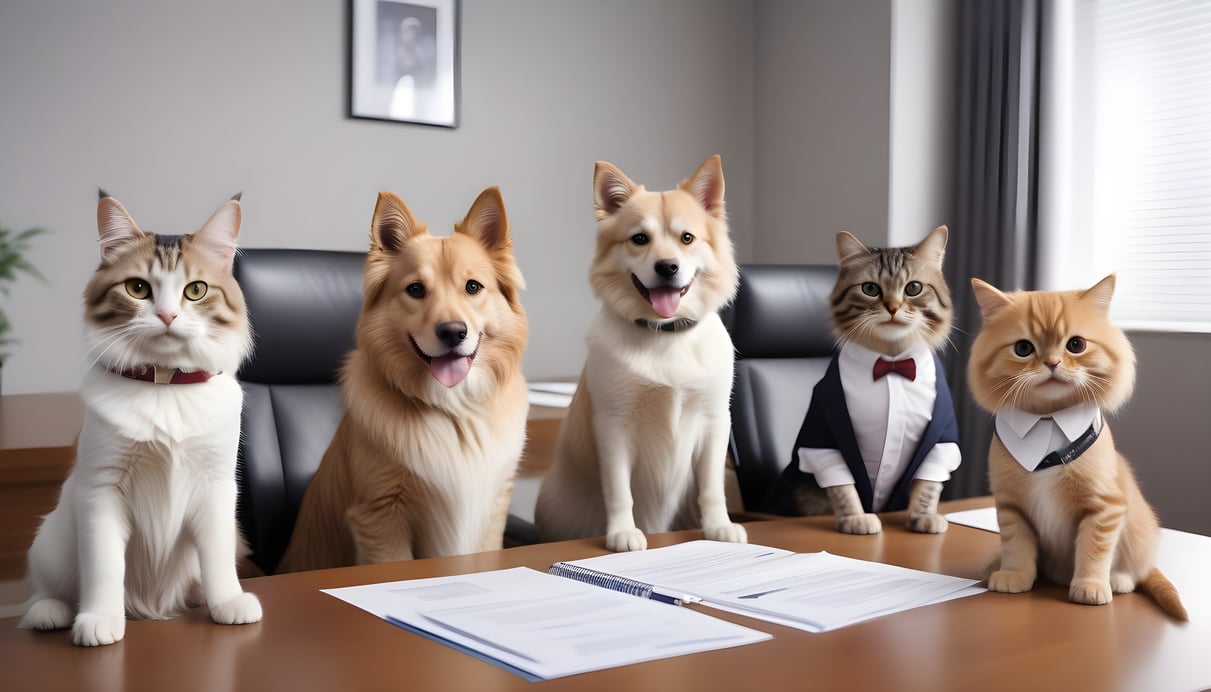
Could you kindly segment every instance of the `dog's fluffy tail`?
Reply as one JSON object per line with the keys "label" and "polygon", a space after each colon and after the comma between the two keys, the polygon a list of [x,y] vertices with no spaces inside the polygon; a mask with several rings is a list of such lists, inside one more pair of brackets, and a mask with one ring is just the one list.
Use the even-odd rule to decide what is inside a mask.
{"label": "dog's fluffy tail", "polygon": [[1154,599],[1165,612],[1177,619],[1188,622],[1188,614],[1182,603],[1175,587],[1156,567],[1152,570],[1139,585],[1137,590],[1141,590]]}

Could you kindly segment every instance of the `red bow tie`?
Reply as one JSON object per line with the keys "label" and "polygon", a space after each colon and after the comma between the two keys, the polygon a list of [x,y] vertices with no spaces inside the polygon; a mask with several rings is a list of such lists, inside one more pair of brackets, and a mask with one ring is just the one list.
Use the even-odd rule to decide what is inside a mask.
{"label": "red bow tie", "polygon": [[874,363],[873,374],[874,381],[886,376],[889,372],[893,372],[906,378],[910,381],[915,381],[916,371],[915,361],[911,358],[893,361],[881,358]]}

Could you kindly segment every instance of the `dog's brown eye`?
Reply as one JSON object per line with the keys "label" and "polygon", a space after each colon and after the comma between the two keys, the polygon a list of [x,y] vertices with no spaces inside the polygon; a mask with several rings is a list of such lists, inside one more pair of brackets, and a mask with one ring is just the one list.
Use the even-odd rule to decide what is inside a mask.
{"label": "dog's brown eye", "polygon": [[465,287],[467,293],[473,295],[478,293],[482,289],[482,285],[478,282],[474,280],[468,280]]}
{"label": "dog's brown eye", "polygon": [[1085,351],[1087,346],[1085,338],[1079,337],[1073,337],[1067,341],[1066,347],[1069,352],[1075,354],[1079,354]]}
{"label": "dog's brown eye", "polygon": [[910,297],[919,296],[923,289],[921,282],[915,281],[909,281],[905,287],[905,293]]}
{"label": "dog's brown eye", "polygon": [[881,291],[880,287],[876,284],[872,282],[867,282],[862,284],[861,290],[866,295],[870,297],[876,297],[880,295]]}
{"label": "dog's brown eye", "polygon": [[425,287],[419,282],[415,282],[408,285],[405,289],[406,293],[411,297],[417,299],[425,298]]}
{"label": "dog's brown eye", "polygon": [[688,232],[684,232],[681,236],[681,242],[687,245],[692,243],[695,238],[692,234]]}
{"label": "dog's brown eye", "polygon": [[130,279],[125,282],[125,289],[130,296],[140,300],[146,299],[151,296],[151,289],[149,283],[141,279]]}
{"label": "dog's brown eye", "polygon": [[630,240],[634,245],[641,246],[648,244],[650,238],[644,233],[637,233],[631,236]]}

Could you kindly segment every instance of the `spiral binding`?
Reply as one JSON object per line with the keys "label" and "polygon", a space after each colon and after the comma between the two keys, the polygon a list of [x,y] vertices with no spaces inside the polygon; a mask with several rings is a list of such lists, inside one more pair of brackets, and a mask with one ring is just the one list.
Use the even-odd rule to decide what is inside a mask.
{"label": "spiral binding", "polygon": [[556,563],[549,568],[549,573],[617,591],[645,598],[651,598],[653,591],[653,586],[633,579],[608,574],[579,566],[566,563]]}

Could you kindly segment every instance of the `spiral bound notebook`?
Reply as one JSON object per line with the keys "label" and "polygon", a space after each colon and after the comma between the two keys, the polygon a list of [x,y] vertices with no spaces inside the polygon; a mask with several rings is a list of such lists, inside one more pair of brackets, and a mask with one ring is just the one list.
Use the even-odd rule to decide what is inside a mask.
{"label": "spiral bound notebook", "polygon": [[635,595],[678,603],[698,602],[708,606],[811,632],[822,632],[900,611],[986,591],[975,581],[824,553],[798,553],[764,546],[699,540],[643,551],[617,553],[553,564],[549,573]]}
{"label": "spiral bound notebook", "polygon": [[746,645],[770,639],[771,635],[685,608],[654,603],[535,570],[520,568],[329,589],[324,592],[404,629],[500,667],[529,680],[542,680],[670,657]]}

